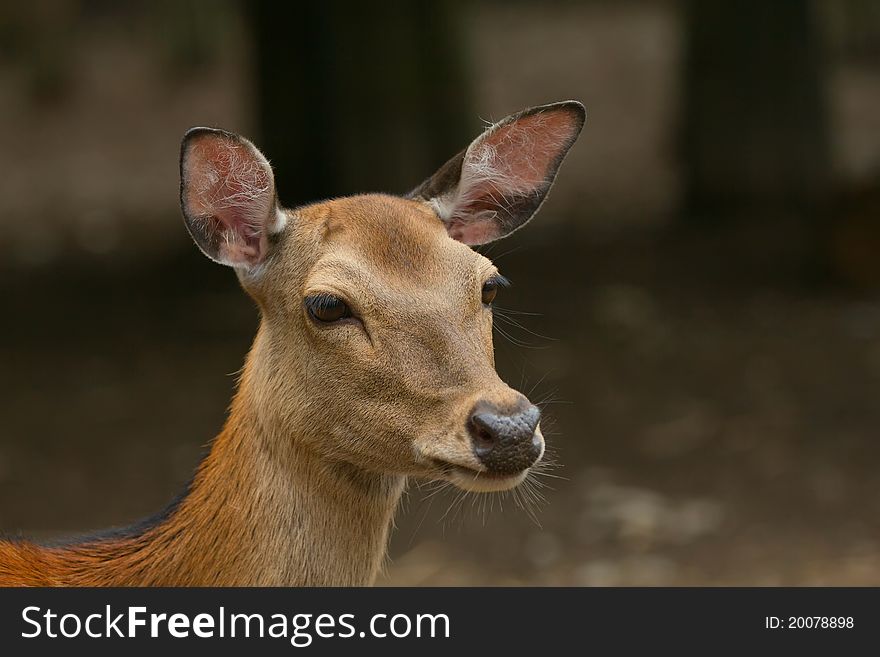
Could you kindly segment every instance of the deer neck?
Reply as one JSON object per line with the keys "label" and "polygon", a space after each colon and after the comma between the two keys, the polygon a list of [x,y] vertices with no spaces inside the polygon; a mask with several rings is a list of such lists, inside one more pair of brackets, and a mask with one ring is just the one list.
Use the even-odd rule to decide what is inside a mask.
{"label": "deer neck", "polygon": [[254,534],[262,536],[260,549],[265,564],[273,563],[265,575],[276,584],[347,585],[371,585],[384,563],[391,524],[405,485],[405,477],[366,470],[339,459],[333,460],[309,446],[329,443],[308,420],[291,421],[301,400],[308,397],[308,390],[303,390],[298,399],[286,399],[277,392],[284,385],[275,378],[288,369],[276,360],[292,357],[286,349],[272,349],[280,343],[291,344],[285,337],[274,336],[263,322],[248,359],[227,425],[230,436],[229,447],[239,452],[218,460],[227,468],[238,470],[240,463],[249,462],[249,482],[240,486],[245,496],[251,495],[249,515],[260,520],[245,523]]}
{"label": "deer neck", "polygon": [[304,428],[292,434],[272,409],[261,401],[260,391],[267,382],[260,375],[260,340],[259,335],[246,367],[226,425],[201,464],[187,492],[168,517],[141,534],[126,539],[84,546],[82,557],[93,564],[113,565],[102,570],[109,584],[250,586],[372,585],[384,562],[391,523],[405,484],[405,477],[368,472],[344,462],[330,462],[307,446],[317,442]]}
{"label": "deer neck", "polygon": [[[403,478],[364,472],[344,463],[326,463],[294,437],[269,435],[263,430],[240,426],[248,421],[237,417],[240,425],[231,427],[218,438],[206,465],[202,468],[189,500],[194,523],[204,534],[192,542],[197,554],[207,555],[207,545],[225,544],[216,564],[219,578],[229,583],[247,582],[253,585],[371,585],[384,562],[391,522],[403,488]],[[286,439],[290,443],[280,450],[277,442]]]}

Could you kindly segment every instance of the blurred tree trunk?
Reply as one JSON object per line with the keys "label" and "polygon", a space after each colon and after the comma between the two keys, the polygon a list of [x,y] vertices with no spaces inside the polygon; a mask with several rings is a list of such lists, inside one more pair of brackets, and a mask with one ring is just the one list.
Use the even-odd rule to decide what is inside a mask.
{"label": "blurred tree trunk", "polygon": [[826,102],[824,94],[821,42],[814,3],[807,0],[685,0],[687,25],[685,54],[683,143],[686,171],[686,208],[689,218],[708,223],[724,216],[759,209],[788,210],[811,213],[822,206],[829,190],[830,160]]}
{"label": "blurred tree trunk", "polygon": [[458,2],[447,0],[432,2],[393,0],[376,4],[342,0],[312,3],[259,1],[247,4],[251,12],[255,58],[257,114],[259,142],[273,163],[283,204],[293,205],[329,196],[362,191],[407,191],[465,145],[470,126],[469,90],[464,69]]}

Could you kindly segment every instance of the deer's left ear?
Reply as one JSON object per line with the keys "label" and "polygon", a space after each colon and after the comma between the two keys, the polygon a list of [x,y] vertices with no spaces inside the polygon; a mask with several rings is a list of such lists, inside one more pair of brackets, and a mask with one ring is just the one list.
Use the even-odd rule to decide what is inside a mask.
{"label": "deer's left ear", "polygon": [[429,201],[445,224],[451,237],[470,245],[483,244],[505,237],[525,224],[538,210],[555,179],[559,166],[580,132],[586,117],[584,106],[576,101],[566,101],[528,109],[506,118],[489,128],[465,150],[450,160],[408,196]]}
{"label": "deer's left ear", "polygon": [[270,163],[251,142],[219,128],[191,128],[182,139],[180,161],[180,201],[187,229],[201,250],[212,260],[240,269],[251,269],[266,258],[270,243],[269,237],[284,228],[285,216],[277,205],[274,178]]}

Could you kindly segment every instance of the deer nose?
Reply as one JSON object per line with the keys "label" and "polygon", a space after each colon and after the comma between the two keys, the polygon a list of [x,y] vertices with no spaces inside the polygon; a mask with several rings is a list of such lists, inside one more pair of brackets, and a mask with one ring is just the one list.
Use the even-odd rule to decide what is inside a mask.
{"label": "deer nose", "polygon": [[540,410],[523,399],[523,404],[516,410],[511,413],[505,413],[485,402],[479,402],[470,415],[468,425],[474,453],[490,473],[502,475],[518,474],[535,463],[542,453],[543,439],[535,432],[540,419]]}

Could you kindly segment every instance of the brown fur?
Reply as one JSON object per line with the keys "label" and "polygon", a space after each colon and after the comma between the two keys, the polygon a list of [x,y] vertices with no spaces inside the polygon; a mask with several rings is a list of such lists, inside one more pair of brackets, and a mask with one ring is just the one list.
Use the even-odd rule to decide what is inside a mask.
{"label": "brown fur", "polygon": [[[189,494],[166,521],[140,535],[55,548],[0,540],[0,584],[42,586],[75,585],[361,585],[373,582],[383,562],[390,524],[407,475],[437,475],[432,466],[412,453],[411,436],[427,442],[449,435],[445,451],[480,467],[469,451],[462,419],[477,395],[496,388],[498,397],[515,394],[498,379],[492,367],[491,324],[479,315],[478,277],[493,268],[484,257],[448,238],[440,221],[424,204],[385,196],[366,196],[341,199],[300,209],[290,223],[298,229],[283,236],[290,243],[278,252],[297,256],[275,262],[273,276],[242,283],[261,302],[263,318],[227,422],[198,471]],[[330,286],[345,270],[358,291],[382,290],[369,301],[377,313],[374,345],[345,334],[342,344],[326,345],[301,311],[301,290],[310,285]],[[339,347],[349,358],[323,359],[320,352]],[[470,335],[474,323],[479,328],[477,339]],[[434,312],[421,310],[427,302]]]}
{"label": "brown fur", "polygon": [[[466,425],[478,400],[502,409],[523,404],[524,398],[501,381],[494,369],[491,311],[481,302],[481,287],[496,270],[489,260],[451,237],[430,199],[369,195],[342,198],[292,210],[276,209],[274,184],[268,163],[250,142],[221,131],[197,128],[184,138],[181,198],[187,226],[199,246],[213,259],[235,266],[243,288],[257,301],[262,318],[225,426],[198,469],[187,495],[159,522],[136,531],[59,546],[43,546],[21,541],[0,541],[0,585],[60,586],[187,585],[365,585],[373,582],[383,563],[391,522],[408,476],[441,479],[472,490],[515,486],[522,478],[492,479],[474,453]],[[307,315],[303,299],[319,292],[343,298],[362,321],[322,326]],[[574,136],[580,128],[583,111],[569,103],[540,110],[568,115]]]}

